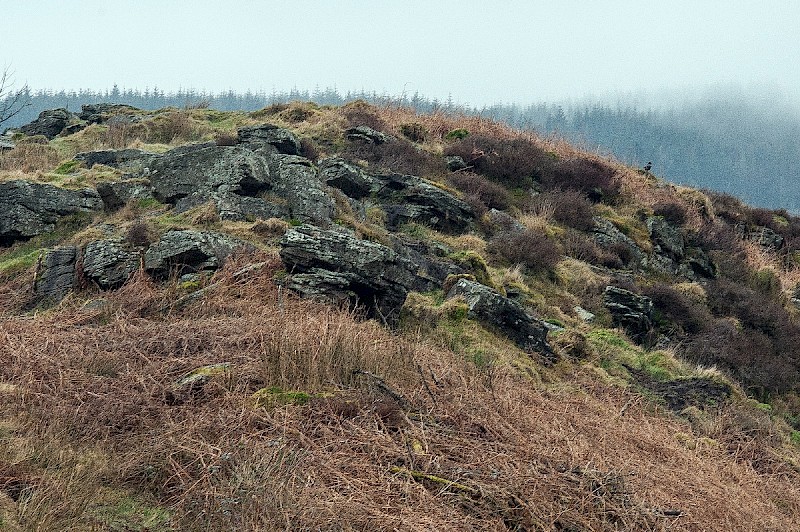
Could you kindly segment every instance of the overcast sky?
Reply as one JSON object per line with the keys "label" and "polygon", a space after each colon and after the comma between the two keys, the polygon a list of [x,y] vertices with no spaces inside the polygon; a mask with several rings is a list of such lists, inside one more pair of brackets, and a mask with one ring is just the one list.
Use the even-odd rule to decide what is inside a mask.
{"label": "overcast sky", "polygon": [[0,67],[11,65],[18,85],[27,82],[32,89],[103,89],[111,87],[177,89],[261,91],[335,87],[341,92],[363,89],[396,95],[407,92],[479,106],[495,103],[525,103],[611,97],[615,94],[697,90],[720,85],[749,89],[766,87],[800,103],[800,1],[689,0],[529,1],[359,1],[135,0],[0,0]]}

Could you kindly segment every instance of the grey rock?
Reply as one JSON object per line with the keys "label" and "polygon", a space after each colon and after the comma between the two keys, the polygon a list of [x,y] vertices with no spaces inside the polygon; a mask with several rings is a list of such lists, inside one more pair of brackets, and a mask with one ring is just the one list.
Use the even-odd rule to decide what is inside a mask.
{"label": "grey rock", "polygon": [[270,188],[269,164],[265,158],[239,146],[221,146],[202,144],[172,150],[153,160],[149,168],[149,177],[152,183],[154,196],[160,201],[175,204],[179,199],[195,194],[236,194],[252,196],[263,190]]}
{"label": "grey rock", "polygon": [[364,173],[361,169],[339,158],[326,158],[320,161],[319,170],[320,180],[330,186],[337,188],[351,198],[360,199],[368,196],[375,185],[375,181]]}
{"label": "grey rock", "polygon": [[684,257],[685,243],[683,235],[680,230],[672,225],[661,217],[649,217],[646,221],[646,225],[650,234],[651,239],[655,246],[654,251],[657,253],[663,254],[674,260],[679,261]]}
{"label": "grey rock", "polygon": [[351,141],[361,142],[367,144],[374,144],[379,145],[394,140],[394,137],[373,129],[365,125],[361,125],[356,127],[350,128],[345,131],[346,138]]}
{"label": "grey rock", "polygon": [[652,317],[653,304],[649,297],[639,295],[619,287],[607,286],[603,295],[604,306],[609,309],[612,316],[612,322],[615,327],[621,327],[627,330],[631,337],[640,342],[645,341],[653,326]]}
{"label": "grey rock", "polygon": [[125,283],[129,278],[140,267],[140,253],[126,248],[120,240],[101,240],[91,242],[85,247],[83,259],[83,272],[86,277],[103,289],[117,288]]}
{"label": "grey rock", "polygon": [[119,150],[104,150],[78,153],[74,157],[75,160],[83,162],[88,169],[97,164],[101,164],[128,171],[132,173],[143,173],[145,168],[149,166],[149,162],[153,159],[159,157],[159,154],[144,151],[136,149],[123,149]]}
{"label": "grey rock", "polygon": [[237,250],[253,250],[253,245],[221,233],[189,230],[177,230],[165,233],[160,240],[149,247],[145,253],[144,262],[145,269],[156,277],[164,278],[173,273],[180,275],[199,272],[216,270],[223,264],[225,259]]}
{"label": "grey rock", "polygon": [[641,265],[646,262],[646,255],[637,244],[618,229],[607,219],[600,217],[594,217],[594,227],[591,233],[592,239],[600,246],[607,249],[619,246],[626,248],[629,252],[635,265]]}
{"label": "grey rock", "polygon": [[377,243],[357,239],[352,232],[342,229],[323,229],[309,225],[303,225],[288,231],[281,240],[280,256],[288,271],[293,273],[287,279],[287,287],[307,297],[323,298],[330,301],[341,302],[346,301],[350,304],[364,306],[370,316],[383,318],[390,324],[395,324],[407,295],[415,280],[417,265],[397,254],[394,250]]}
{"label": "grey rock", "polygon": [[751,241],[756,243],[765,248],[776,250],[780,249],[784,243],[784,238],[779,234],[767,227],[761,226],[756,226],[747,234],[747,238]]}
{"label": "grey rock", "polygon": [[34,286],[34,291],[37,301],[59,301],[72,291],[75,282],[76,266],[78,255],[78,249],[71,245],[53,249],[46,254],[41,264],[41,270]]}
{"label": "grey rock", "polygon": [[444,232],[457,234],[465,232],[474,219],[474,213],[469,205],[448,192],[418,177],[399,174],[374,176],[380,187],[375,192],[378,198],[385,202],[385,210],[387,214],[387,228],[395,230],[404,223],[415,222],[424,224]]}
{"label": "grey rock", "polygon": [[270,167],[273,174],[274,193],[279,196],[285,198],[290,217],[302,222],[306,222],[324,226],[328,225],[335,212],[335,203],[331,196],[326,192],[310,160],[297,156],[276,154],[271,157]]}
{"label": "grey rock", "polygon": [[487,212],[486,219],[487,222],[486,227],[490,237],[491,236],[501,233],[513,234],[525,232],[525,226],[513,217],[504,211],[493,208]]}
{"label": "grey rock", "polygon": [[0,152],[15,149],[16,145],[13,141],[4,138],[0,138]]}
{"label": "grey rock", "polygon": [[253,150],[266,147],[271,147],[279,153],[291,155],[298,155],[302,152],[300,141],[291,131],[269,124],[264,124],[257,126],[245,127],[238,129],[238,139],[241,144]]}
{"label": "grey rock", "polygon": [[43,233],[53,230],[58,219],[63,216],[80,212],[96,211],[102,209],[102,200],[94,189],[68,190],[46,184],[33,183],[21,180],[0,182],[0,245],[9,245],[17,240],[26,240]]}
{"label": "grey rock", "polygon": [[228,194],[214,198],[219,216],[221,220],[238,221],[253,221],[257,219],[281,218],[289,216],[289,209],[283,204],[271,203],[261,198],[255,197],[242,196],[235,194]]}
{"label": "grey rock", "polygon": [[458,156],[446,156],[445,161],[447,168],[451,171],[458,171],[467,168],[467,164],[462,157]]}
{"label": "grey rock", "polygon": [[136,114],[141,110],[135,107],[122,104],[102,103],[92,104],[82,105],[82,109],[78,117],[90,124],[100,124],[104,123],[113,116],[122,114],[131,116]]}
{"label": "grey rock", "polygon": [[687,248],[684,266],[688,269],[683,274],[690,278],[702,278],[711,279],[717,277],[717,269],[716,265],[702,248]]}
{"label": "grey rock", "polygon": [[154,199],[151,186],[150,181],[146,179],[129,179],[115,182],[105,182],[97,184],[97,191],[101,198],[105,206],[106,210],[113,211],[118,209],[127,204],[130,200],[135,199],[139,200]]}
{"label": "grey rock", "polygon": [[496,328],[508,337],[523,350],[529,353],[539,353],[549,360],[553,361],[557,358],[547,341],[548,327],[543,321],[536,319],[529,315],[519,303],[503,296],[496,291],[479,283],[465,279],[461,279],[448,291],[447,298],[463,297],[468,305],[468,317],[485,323]]}
{"label": "grey rock", "polygon": [[19,131],[29,136],[42,135],[51,140],[57,136],[72,120],[77,119],[74,114],[63,108],[47,110],[41,112],[36,120],[21,127]]}
{"label": "grey rock", "polygon": [[592,323],[595,319],[596,315],[592,313],[585,309],[580,306],[574,306],[573,311],[577,314],[578,318],[587,323]]}
{"label": "grey rock", "polygon": [[452,250],[443,248],[441,244],[417,240],[399,233],[392,236],[393,249],[397,254],[412,263],[417,264],[415,279],[411,287],[412,291],[427,292],[440,289],[448,276],[469,273],[466,269],[446,257]]}

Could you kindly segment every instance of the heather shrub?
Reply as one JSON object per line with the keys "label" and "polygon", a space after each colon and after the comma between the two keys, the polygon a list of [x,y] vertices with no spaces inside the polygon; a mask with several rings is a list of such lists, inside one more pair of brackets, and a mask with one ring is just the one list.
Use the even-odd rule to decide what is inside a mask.
{"label": "heather shrub", "polygon": [[424,126],[417,122],[400,124],[400,131],[402,135],[413,142],[424,142],[428,135],[428,132]]}
{"label": "heather shrub", "polygon": [[380,118],[374,107],[362,100],[356,100],[342,107],[341,110],[345,118],[348,127],[367,126],[378,131],[384,131],[387,127],[386,123]]}
{"label": "heather shrub", "polygon": [[312,161],[316,162],[320,159],[321,155],[317,146],[314,141],[307,137],[300,137],[300,155]]}
{"label": "heather shrub", "polygon": [[129,225],[125,235],[125,241],[132,246],[145,247],[151,244],[153,240],[151,229],[146,222],[139,220]]}
{"label": "heather shrub", "polygon": [[217,146],[233,146],[238,144],[238,137],[236,134],[228,133],[218,133],[215,137],[214,141]]}
{"label": "heather shrub", "polygon": [[473,197],[480,201],[485,207],[483,211],[493,208],[500,210],[505,210],[510,206],[511,200],[511,196],[508,190],[503,186],[491,181],[480,175],[467,172],[453,173],[449,178],[450,183],[469,197]]}
{"label": "heather shrub", "polygon": [[671,202],[662,202],[653,206],[653,212],[655,216],[661,216],[668,222],[676,226],[683,226],[686,222],[688,213],[686,207],[681,203],[669,201]]}
{"label": "heather shrub", "polygon": [[530,187],[534,181],[539,179],[552,160],[548,154],[528,140],[522,138],[502,139],[480,135],[470,135],[469,137],[456,141],[445,149],[444,154],[459,156],[478,173],[492,180],[496,180],[509,187]]}
{"label": "heather shrub", "polygon": [[521,264],[533,271],[551,271],[561,258],[562,254],[557,244],[541,232],[529,230],[517,233],[502,233],[494,237],[487,246],[488,251],[513,264]]}
{"label": "heather shrub", "polygon": [[592,205],[584,193],[577,190],[568,189],[557,191],[546,191],[530,198],[522,208],[535,212],[541,212],[545,210],[552,212],[552,219],[565,226],[574,228],[585,232],[594,226]]}
{"label": "heather shrub", "polygon": [[652,299],[656,314],[656,319],[661,329],[669,334],[674,333],[682,334],[686,333],[695,334],[701,331],[706,323],[710,322],[712,318],[711,314],[707,307],[698,301],[691,299],[668,284],[659,283],[645,288],[642,293]]}
{"label": "heather shrub", "polygon": [[612,203],[620,191],[621,184],[615,177],[616,171],[613,167],[598,161],[581,157],[558,160],[554,163],[551,170],[542,176],[542,184],[548,189],[571,189],[580,191],[596,202],[603,201]]}
{"label": "heather shrub", "polygon": [[361,159],[366,161],[378,171],[384,171],[415,175],[439,175],[444,173],[445,169],[444,162],[426,151],[417,148],[407,140],[397,139],[383,144],[372,144],[350,143],[345,150],[345,156],[354,159]]}

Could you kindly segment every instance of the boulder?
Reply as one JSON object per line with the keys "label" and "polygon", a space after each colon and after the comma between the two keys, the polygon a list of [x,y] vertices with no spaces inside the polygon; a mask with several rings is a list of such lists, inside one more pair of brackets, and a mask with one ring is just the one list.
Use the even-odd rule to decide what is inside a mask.
{"label": "boulder", "polygon": [[258,219],[281,218],[289,216],[289,210],[285,205],[272,202],[268,202],[263,199],[256,197],[242,196],[235,194],[228,194],[214,197],[218,214],[221,220],[240,221],[254,221]]}
{"label": "boulder", "polygon": [[154,199],[150,182],[148,179],[131,179],[112,182],[105,182],[97,184],[97,191],[101,198],[106,210],[113,211],[122,207],[128,202],[133,199],[141,200]]}
{"label": "boulder", "polygon": [[767,249],[778,250],[783,246],[785,238],[768,227],[762,226],[755,226],[752,230],[747,233],[747,237],[750,241],[754,242]]}
{"label": "boulder", "polygon": [[453,171],[457,171],[462,170],[467,168],[468,166],[462,157],[458,156],[454,156],[445,156],[445,162],[448,170]]}
{"label": "boulder", "polygon": [[610,311],[614,327],[621,327],[627,330],[631,337],[640,343],[646,339],[653,327],[652,314],[653,305],[651,299],[621,288],[612,286],[606,286],[603,296],[604,306]]}
{"label": "boulder", "polygon": [[271,157],[270,167],[273,175],[273,193],[285,199],[289,216],[301,222],[306,222],[324,226],[328,225],[335,212],[335,202],[325,191],[311,161],[303,157],[277,154]]}
{"label": "boulder", "polygon": [[381,132],[364,125],[361,125],[356,127],[350,128],[345,131],[345,135],[348,140],[368,144],[374,144],[379,145],[394,140],[394,138]]}
{"label": "boulder", "polygon": [[620,247],[627,250],[632,258],[631,261],[637,265],[641,265],[646,262],[646,255],[638,245],[631,239],[614,226],[610,221],[602,217],[596,216],[594,219],[594,226],[591,233],[592,239],[601,247],[606,249]]}
{"label": "boulder", "polygon": [[90,280],[94,282],[103,289],[117,288],[126,282],[129,278],[140,267],[140,254],[133,250],[127,249],[120,240],[100,240],[91,242],[85,247],[83,258],[83,274]]}
{"label": "boulder", "polygon": [[513,300],[505,297],[493,289],[479,283],[466,279],[459,279],[447,294],[447,298],[461,297],[466,301],[468,308],[468,317],[482,322],[497,329],[509,338],[519,347],[527,353],[539,353],[549,360],[554,361],[556,356],[547,341],[548,328],[543,321],[534,318],[528,314],[520,304]]}
{"label": "boulder", "polygon": [[130,115],[134,115],[142,110],[128,105],[108,103],[92,104],[82,105],[82,109],[78,117],[90,124],[101,124],[105,122],[112,116],[121,114]]}
{"label": "boulder", "polygon": [[181,275],[188,273],[205,272],[215,270],[221,266],[226,258],[238,249],[253,250],[253,245],[221,233],[189,230],[176,230],[165,233],[160,240],[149,247],[145,253],[144,260],[145,269],[156,277],[165,278],[172,274]]}
{"label": "boulder", "polygon": [[400,232],[391,236],[394,251],[400,256],[418,266],[411,289],[418,292],[429,292],[440,289],[448,276],[470,273],[468,269],[448,258],[451,251],[440,244],[429,241],[416,240]]}
{"label": "boulder", "polygon": [[375,184],[375,180],[368,176],[359,168],[340,158],[332,157],[320,161],[319,170],[319,176],[321,181],[340,190],[349,197],[355,199],[361,199],[369,195]]}
{"label": "boulder", "polygon": [[83,162],[86,167],[90,168],[96,164],[101,164],[128,171],[132,173],[146,173],[144,169],[148,167],[151,160],[160,156],[158,154],[135,149],[122,149],[120,150],[103,150],[79,153],[74,156],[75,160]]}
{"label": "boulder", "polygon": [[662,254],[676,261],[680,261],[684,257],[685,246],[684,237],[680,230],[669,223],[663,217],[656,216],[647,218],[646,223],[656,253]]}
{"label": "boulder", "polygon": [[75,282],[76,264],[78,257],[78,250],[76,246],[69,245],[53,249],[46,254],[41,263],[39,274],[34,284],[34,292],[37,301],[59,301],[72,291]]}
{"label": "boulder", "polygon": [[290,131],[270,124],[264,124],[257,126],[245,127],[238,129],[238,139],[239,143],[253,150],[267,147],[273,149],[279,153],[291,155],[299,155],[302,150],[299,139]]}
{"label": "boulder", "polygon": [[41,135],[45,136],[49,140],[55,138],[71,121],[76,119],[77,117],[66,109],[60,108],[58,109],[46,110],[41,112],[36,120],[21,127],[20,131],[28,136]]}
{"label": "boulder", "polygon": [[187,196],[201,194],[209,196],[213,192],[220,194],[236,194],[252,196],[271,187],[268,161],[265,158],[239,146],[218,146],[211,144],[198,144],[174,149],[153,160],[149,168],[149,177],[152,184],[154,196],[160,201],[173,204]]}
{"label": "boulder", "polygon": [[414,282],[418,266],[412,262],[399,256],[394,250],[378,243],[357,239],[352,232],[344,229],[323,229],[309,225],[303,225],[286,232],[281,241],[280,256],[290,274],[286,282],[287,287],[303,296],[365,307],[369,316],[381,318],[391,325],[395,324],[399,315],[399,310]]}
{"label": "boulder", "polygon": [[58,219],[63,216],[80,212],[87,212],[101,209],[103,204],[99,195],[94,189],[67,190],[52,185],[28,182],[21,180],[0,182],[0,246],[8,245],[18,240],[26,240],[43,233],[53,230]]}
{"label": "boulder", "polygon": [[375,192],[378,198],[384,202],[387,215],[387,228],[395,230],[404,223],[413,222],[421,223],[447,233],[456,234],[465,232],[474,218],[474,213],[470,206],[450,193],[418,177],[399,174],[374,176],[379,186]]}
{"label": "boulder", "polygon": [[0,138],[0,152],[7,151],[14,149],[16,145],[12,140],[4,138]]}

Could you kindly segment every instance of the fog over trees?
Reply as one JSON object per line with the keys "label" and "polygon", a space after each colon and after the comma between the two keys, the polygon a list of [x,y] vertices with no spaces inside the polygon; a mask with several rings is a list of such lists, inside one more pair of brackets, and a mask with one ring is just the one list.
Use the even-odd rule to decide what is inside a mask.
{"label": "fog over trees", "polygon": [[622,98],[612,103],[541,103],[528,105],[500,104],[481,108],[461,107],[452,102],[426,98],[418,94],[395,97],[371,92],[341,93],[335,89],[295,90],[284,92],[229,92],[212,94],[190,90],[167,92],[157,88],[139,90],[114,88],[104,91],[24,91],[31,104],[2,126],[15,127],[31,121],[43,110],[61,107],[78,112],[82,104],[102,102],[123,103],[146,109],[155,109],[168,106],[181,107],[202,104],[221,110],[256,110],[270,104],[295,100],[310,100],[318,103],[339,105],[355,99],[410,106],[422,111],[444,110],[479,114],[504,121],[516,127],[532,129],[542,135],[562,137],[583,148],[611,155],[624,162],[641,166],[652,160],[653,173],[673,182],[731,193],[756,206],[787,209],[800,214],[800,112],[779,97],[720,91],[666,106],[643,105],[632,98]]}

